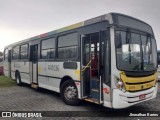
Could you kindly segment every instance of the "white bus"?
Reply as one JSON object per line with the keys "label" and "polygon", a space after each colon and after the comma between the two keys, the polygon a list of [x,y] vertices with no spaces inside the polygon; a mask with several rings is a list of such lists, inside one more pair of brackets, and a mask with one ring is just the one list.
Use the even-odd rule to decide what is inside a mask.
{"label": "white bus", "polygon": [[158,68],[158,79],[160,82],[160,50],[158,50],[157,55]]}
{"label": "white bus", "polygon": [[155,37],[151,26],[144,22],[126,15],[115,13],[110,13],[104,15],[71,25],[67,27],[49,32],[9,45],[4,48],[4,74],[16,80],[18,86],[24,83],[30,84],[34,89],[39,87],[59,92],[64,102],[69,105],[77,105],[81,100],[85,100],[111,108],[125,108],[141,102],[147,101],[156,97],[158,88],[157,77],[157,50]]}

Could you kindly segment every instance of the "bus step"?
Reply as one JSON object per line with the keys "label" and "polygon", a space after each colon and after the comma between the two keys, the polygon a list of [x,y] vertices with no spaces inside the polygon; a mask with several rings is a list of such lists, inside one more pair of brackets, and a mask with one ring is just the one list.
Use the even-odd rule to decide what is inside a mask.
{"label": "bus step", "polygon": [[83,96],[82,99],[84,99],[88,98],[88,96]]}
{"label": "bus step", "polygon": [[100,94],[98,89],[92,89],[91,94],[92,98],[97,99],[101,98],[100,97]]}
{"label": "bus step", "polygon": [[100,104],[99,100],[94,98],[88,98],[83,100],[88,101],[93,103]]}
{"label": "bus step", "polygon": [[91,83],[91,87],[94,88],[99,88],[99,81],[95,80],[92,80]]}
{"label": "bus step", "polygon": [[97,92],[99,92],[99,90],[95,88],[93,89],[92,90],[92,91]]}
{"label": "bus step", "polygon": [[31,86],[32,88],[37,89],[39,87],[38,84],[33,84],[32,82]]}

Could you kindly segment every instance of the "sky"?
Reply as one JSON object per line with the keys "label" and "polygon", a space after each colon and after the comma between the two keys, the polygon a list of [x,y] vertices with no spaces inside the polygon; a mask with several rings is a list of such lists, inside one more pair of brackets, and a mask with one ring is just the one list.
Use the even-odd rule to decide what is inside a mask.
{"label": "sky", "polygon": [[160,50],[160,0],[0,0],[0,51],[3,51],[4,47],[9,44],[29,38],[34,36],[54,30],[60,28],[85,20],[101,15],[106,14],[112,12],[116,12],[128,15],[142,20],[146,22],[152,26],[157,42],[158,49]]}

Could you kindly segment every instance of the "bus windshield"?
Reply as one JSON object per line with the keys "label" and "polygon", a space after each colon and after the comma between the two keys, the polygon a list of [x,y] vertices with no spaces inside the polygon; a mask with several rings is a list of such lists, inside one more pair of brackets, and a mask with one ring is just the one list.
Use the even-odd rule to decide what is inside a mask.
{"label": "bus windshield", "polygon": [[119,70],[130,71],[152,71],[156,69],[157,65],[157,58],[156,45],[156,40],[148,36],[131,32],[120,31],[116,31],[115,42],[116,49],[117,63],[117,67]]}
{"label": "bus windshield", "polygon": [[151,27],[145,23],[142,22],[138,20],[132,18],[126,17],[119,15],[118,15],[117,19],[118,17],[118,24],[126,27],[137,29],[141,31],[144,31],[152,35],[153,35],[153,32]]}

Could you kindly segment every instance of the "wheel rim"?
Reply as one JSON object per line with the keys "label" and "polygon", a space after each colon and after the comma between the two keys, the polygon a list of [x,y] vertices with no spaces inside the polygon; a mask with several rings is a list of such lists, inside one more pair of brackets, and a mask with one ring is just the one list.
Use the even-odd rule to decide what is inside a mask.
{"label": "wheel rim", "polygon": [[70,101],[71,101],[77,98],[77,91],[75,87],[71,85],[67,87],[66,88],[64,94],[65,98]]}

